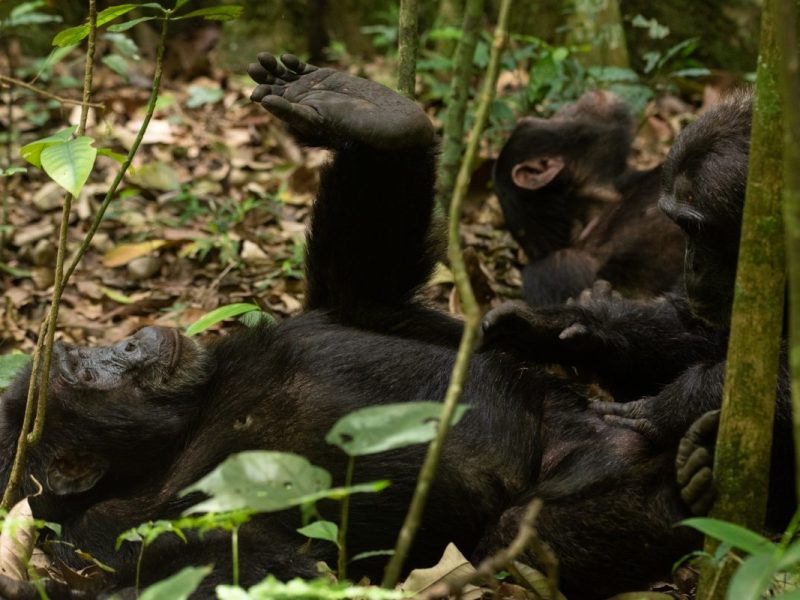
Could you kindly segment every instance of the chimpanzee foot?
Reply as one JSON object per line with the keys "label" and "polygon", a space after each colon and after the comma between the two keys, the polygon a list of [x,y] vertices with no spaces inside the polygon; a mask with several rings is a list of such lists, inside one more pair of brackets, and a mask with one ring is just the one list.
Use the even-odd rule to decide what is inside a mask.
{"label": "chimpanzee foot", "polygon": [[284,121],[307,143],[340,148],[349,144],[358,143],[378,149],[403,149],[430,145],[433,140],[433,127],[422,109],[412,101],[377,83],[328,68],[320,68],[303,63],[295,55],[283,54],[280,62],[271,53],[260,53],[257,61],[248,67],[248,73],[258,84],[250,98]]}
{"label": "chimpanzee foot", "polygon": [[703,516],[708,513],[714,498],[712,466],[713,466],[713,452],[719,421],[720,410],[716,410],[705,413],[692,424],[685,435],[681,440],[676,458],[676,471],[681,497],[695,516]]}

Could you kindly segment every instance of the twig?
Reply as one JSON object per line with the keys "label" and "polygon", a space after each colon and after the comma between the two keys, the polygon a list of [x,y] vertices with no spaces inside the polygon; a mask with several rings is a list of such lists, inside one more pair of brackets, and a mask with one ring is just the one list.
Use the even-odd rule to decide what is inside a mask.
{"label": "twig", "polygon": [[432,482],[434,478],[445,439],[449,431],[452,419],[468,370],[470,358],[476,343],[480,314],[470,283],[460,248],[459,226],[462,207],[471,176],[472,167],[494,94],[501,53],[506,44],[508,18],[511,0],[502,0],[497,26],[494,33],[490,61],[482,90],[478,109],[456,185],[449,216],[448,253],[456,285],[461,299],[465,320],[464,328],[451,378],[439,419],[436,436],[429,445],[409,508],[396,543],[395,551],[385,570],[382,586],[388,588],[395,586],[420,523]]}
{"label": "twig", "polygon": [[519,529],[515,537],[509,545],[483,560],[474,571],[461,576],[449,582],[434,586],[424,593],[416,596],[415,600],[429,600],[460,594],[466,586],[484,581],[491,581],[496,573],[506,568],[531,546],[542,563],[548,565],[548,582],[551,599],[556,600],[558,592],[557,583],[557,574],[555,557],[550,549],[539,537],[535,525],[538,516],[543,504],[540,499],[534,499],[527,506],[519,525]]}
{"label": "twig", "polygon": [[65,98],[44,90],[19,79],[3,75],[0,75],[0,81],[14,86],[26,89],[44,97],[55,100],[63,104],[85,106],[105,110],[105,105],[101,103],[88,102],[85,104],[80,100]]}

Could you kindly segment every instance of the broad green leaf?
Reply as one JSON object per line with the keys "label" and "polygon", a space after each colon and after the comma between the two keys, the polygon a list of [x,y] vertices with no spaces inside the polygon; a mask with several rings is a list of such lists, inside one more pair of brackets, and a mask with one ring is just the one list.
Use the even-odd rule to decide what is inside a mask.
{"label": "broad green leaf", "polygon": [[209,20],[230,20],[238,18],[241,15],[243,8],[242,6],[230,5],[232,6],[222,6],[203,8],[191,12],[173,19],[178,20],[199,17]]}
{"label": "broad green leaf", "polygon": [[238,587],[223,585],[217,586],[216,591],[218,600],[347,600],[351,599],[366,600],[401,600],[410,596],[400,590],[389,590],[374,586],[359,586],[344,582],[333,583],[327,577],[309,581],[297,578],[286,582],[282,582],[270,574],[266,579],[250,588],[246,591]]}
{"label": "broad green leaf", "polygon": [[139,600],[186,600],[195,591],[206,576],[211,573],[212,568],[209,566],[204,567],[186,567],[173,576],[154,584],[143,591],[138,597]]}
{"label": "broad green leaf", "polygon": [[75,197],[79,196],[81,190],[92,170],[97,153],[97,149],[91,146],[94,140],[87,136],[82,136],[66,142],[50,146],[42,150],[40,157],[43,169],[53,180]]}
{"label": "broad green leaf", "polygon": [[207,494],[210,498],[190,508],[186,513],[228,511],[246,508],[261,512],[271,512],[303,504],[309,501],[321,492],[330,488],[332,476],[324,469],[312,464],[305,458],[296,454],[270,451],[248,451],[232,455],[202,479],[183,491],[182,495],[198,491]]}
{"label": "broad green leaf", "polygon": [[223,306],[211,311],[196,321],[186,329],[186,335],[189,336],[195,335],[224,320],[241,315],[248,312],[261,310],[257,305],[248,303],[236,303]]}
{"label": "broad green leaf", "polygon": [[258,311],[253,311],[245,313],[238,319],[245,327],[252,328],[261,325],[274,326],[277,322],[273,316],[266,312],[260,310]]}
{"label": "broad green leaf", "polygon": [[679,525],[689,526],[698,530],[703,533],[753,555],[773,552],[778,548],[775,544],[759,534],[735,524],[711,518],[692,518],[680,522]]}
{"label": "broad green leaf", "polygon": [[78,126],[72,126],[47,137],[31,142],[20,149],[20,154],[25,160],[38,168],[42,168],[41,159],[41,154],[43,150],[50,146],[61,143],[67,142],[76,130]]}
{"label": "broad green leaf", "polygon": [[314,502],[318,499],[327,498],[335,500],[340,500],[347,496],[357,493],[375,493],[387,488],[392,483],[388,480],[378,480],[376,481],[357,484],[346,487],[335,487],[320,493],[318,498],[314,498]]}
{"label": "broad green leaf", "polygon": [[[110,7],[99,12],[97,16],[97,26],[98,28],[137,8],[152,8],[157,9],[163,12],[163,8],[158,3],[144,3],[142,4],[122,4]],[[61,31],[54,38],[52,44],[56,46],[64,46],[76,44],[85,38],[89,32],[89,24],[87,23]]]}
{"label": "broad green leaf", "polygon": [[[788,546],[784,552],[780,556],[777,568],[778,571],[782,571],[787,570],[799,563],[800,563],[800,540],[798,540]],[[0,380],[0,386],[2,383]]]}
{"label": "broad green leaf", "polygon": [[31,0],[33,1],[24,2],[17,6],[12,8],[9,14],[9,18],[13,19],[32,12],[45,6],[44,0]]}
{"label": "broad green leaf", "polygon": [[386,549],[384,550],[376,550],[359,553],[349,559],[348,563],[350,563],[369,558],[381,556],[393,556],[395,552],[394,549]]}
{"label": "broad green leaf", "polygon": [[30,359],[28,355],[20,353],[14,353],[10,354],[0,355],[0,390],[7,388],[11,383],[17,374],[29,363]]}
{"label": "broad green leaf", "polygon": [[175,9],[176,11],[181,8],[191,0],[176,0]]}
{"label": "broad green leaf", "polygon": [[738,567],[732,578],[726,594],[726,600],[759,600],[764,592],[768,589],[775,571],[775,560],[771,554],[758,554],[749,557]]}
{"label": "broad green leaf", "polygon": [[117,33],[126,31],[141,23],[153,20],[158,17],[152,16],[147,16],[138,18],[122,23],[109,26],[108,31]]}
{"label": "broad green leaf", "polygon": [[774,596],[774,600],[800,600],[800,589],[796,589],[780,594]]}
{"label": "broad green leaf", "polygon": [[121,56],[117,54],[109,54],[101,57],[101,62],[116,73],[126,78],[128,74],[128,65],[126,60]]}
{"label": "broad green leaf", "polygon": [[297,532],[309,538],[328,541],[338,545],[338,536],[339,530],[337,524],[333,522],[322,520],[316,521],[304,527],[297,529]]}
{"label": "broad green leaf", "polygon": [[[325,438],[327,442],[338,446],[349,455],[356,456],[371,454],[416,444],[428,442],[435,437],[442,404],[437,402],[411,402],[371,406],[357,410],[339,419]],[[469,407],[466,405],[458,405],[453,416],[452,425],[456,425]]]}
{"label": "broad green leaf", "polygon": [[188,108],[196,108],[208,104],[215,104],[221,101],[224,97],[224,93],[222,89],[218,87],[191,85],[188,89],[189,97],[186,104]]}

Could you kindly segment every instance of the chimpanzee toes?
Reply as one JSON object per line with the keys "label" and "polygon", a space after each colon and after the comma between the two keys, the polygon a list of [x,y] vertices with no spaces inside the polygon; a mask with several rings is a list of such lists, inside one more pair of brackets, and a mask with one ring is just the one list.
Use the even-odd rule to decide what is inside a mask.
{"label": "chimpanzee toes", "polygon": [[282,96],[285,88],[283,86],[275,85],[263,84],[256,87],[250,97],[251,100],[255,102],[262,102],[265,97],[272,96]]}
{"label": "chimpanzee toes", "polygon": [[713,480],[713,450],[719,422],[719,410],[706,412],[692,424],[680,442],[676,458],[676,475],[681,497],[694,515],[701,516],[707,513],[714,499]]}

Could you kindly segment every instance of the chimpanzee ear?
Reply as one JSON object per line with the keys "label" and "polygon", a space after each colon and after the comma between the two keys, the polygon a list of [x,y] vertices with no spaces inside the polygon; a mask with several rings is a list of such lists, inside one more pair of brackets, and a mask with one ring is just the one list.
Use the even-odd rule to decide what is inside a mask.
{"label": "chimpanzee ear", "polygon": [[77,494],[90,490],[105,474],[108,469],[108,461],[97,455],[85,452],[61,452],[51,460],[46,472],[47,486],[51,492],[58,496]]}
{"label": "chimpanzee ear", "polygon": [[556,156],[551,157],[541,157],[534,159],[521,162],[515,165],[512,170],[512,179],[515,185],[521,188],[532,190],[537,190],[546,186],[560,173],[564,166],[564,162],[563,158]]}

